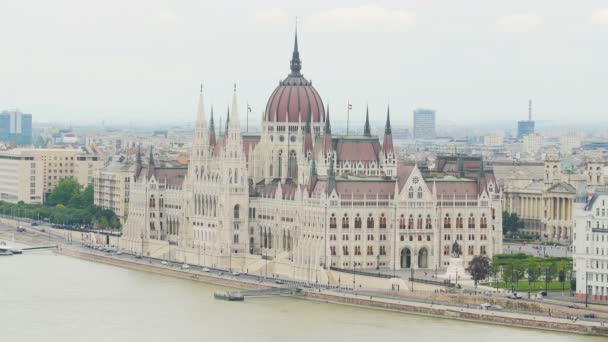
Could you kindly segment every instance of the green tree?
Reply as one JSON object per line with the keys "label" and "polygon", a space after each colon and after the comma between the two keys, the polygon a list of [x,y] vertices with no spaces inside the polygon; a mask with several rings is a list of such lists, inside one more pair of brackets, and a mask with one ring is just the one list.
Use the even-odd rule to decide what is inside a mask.
{"label": "green tree", "polygon": [[65,206],[69,205],[72,200],[76,197],[80,197],[81,187],[79,183],[73,178],[67,178],[60,180],[58,184],[53,190],[47,199],[47,204],[51,206],[62,204]]}
{"label": "green tree", "polygon": [[490,259],[485,255],[477,255],[470,261],[466,270],[470,273],[475,284],[475,290],[477,287],[478,281],[487,278],[490,272]]}
{"label": "green tree", "polygon": [[527,266],[526,272],[529,284],[538,281],[541,275],[541,269],[534,263],[529,263]]}

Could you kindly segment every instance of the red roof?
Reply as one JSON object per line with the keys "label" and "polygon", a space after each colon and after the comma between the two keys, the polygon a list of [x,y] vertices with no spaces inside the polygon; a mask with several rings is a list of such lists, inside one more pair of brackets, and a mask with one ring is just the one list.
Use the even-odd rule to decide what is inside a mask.
{"label": "red roof", "polygon": [[347,140],[338,139],[336,143],[337,161],[378,161],[378,154],[381,148],[377,139],[345,139]]}

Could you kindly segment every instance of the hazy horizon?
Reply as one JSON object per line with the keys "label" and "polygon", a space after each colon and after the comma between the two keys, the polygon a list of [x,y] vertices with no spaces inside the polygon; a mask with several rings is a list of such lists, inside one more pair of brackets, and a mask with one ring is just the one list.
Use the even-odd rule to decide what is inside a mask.
{"label": "hazy horizon", "polygon": [[186,1],[110,1],[95,3],[61,0],[52,2],[4,0],[0,6],[0,35],[4,44],[0,69],[0,110],[17,108],[33,115],[36,122],[104,123],[189,122],[194,120],[199,83],[204,82],[207,111],[213,103],[216,117],[224,116],[232,91],[232,83],[237,82],[241,116],[244,121],[246,103],[253,107],[249,122],[258,124],[267,100],[278,81],[287,76],[293,43],[295,16],[301,17],[298,30],[303,73],[315,86],[336,120],[346,120],[347,101],[352,102],[351,121],[360,122],[368,102],[374,122],[382,122],[389,104],[395,125],[411,125],[411,112],[419,107],[436,109],[439,122],[471,123],[512,122],[527,118],[527,100],[532,98],[534,120],[557,123],[576,119],[579,123],[608,122],[604,91],[608,68],[603,67],[608,56],[608,3],[590,0],[576,2],[539,0],[532,3],[520,0],[498,3],[479,0],[451,1],[313,1],[295,5],[279,1],[238,1],[229,3]]}

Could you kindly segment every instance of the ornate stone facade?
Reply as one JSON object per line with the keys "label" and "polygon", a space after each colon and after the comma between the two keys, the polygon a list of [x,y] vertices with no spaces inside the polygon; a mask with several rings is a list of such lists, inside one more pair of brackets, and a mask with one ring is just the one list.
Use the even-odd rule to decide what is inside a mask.
{"label": "ornate stone facade", "polygon": [[196,264],[229,268],[259,274],[274,274],[301,279],[336,282],[328,269],[361,269],[443,268],[448,266],[454,242],[461,248],[465,262],[479,254],[493,255],[502,251],[501,193],[490,170],[484,168],[482,158],[464,157],[440,157],[433,171],[397,160],[393,144],[389,109],[383,138],[371,135],[368,110],[362,135],[336,136],[332,134],[329,108],[325,108],[313,85],[302,76],[296,37],[290,75],[281,82],[269,99],[260,135],[243,134],[240,129],[236,86],[224,136],[216,136],[213,111],[208,124],[201,91],[191,157],[187,172],[140,166],[131,189],[130,211],[121,245],[124,250]]}

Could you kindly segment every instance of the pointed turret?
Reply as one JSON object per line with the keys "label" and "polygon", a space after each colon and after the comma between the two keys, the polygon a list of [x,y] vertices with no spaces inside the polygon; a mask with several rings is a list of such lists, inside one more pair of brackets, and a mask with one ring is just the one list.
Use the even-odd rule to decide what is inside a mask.
{"label": "pointed turret", "polygon": [[308,112],[307,119],[305,128],[304,141],[303,147],[305,156],[308,156],[309,152],[312,152],[313,148],[313,141],[311,132],[312,132],[311,124],[312,112],[310,108],[309,107]]}
{"label": "pointed turret", "polygon": [[139,167],[143,166],[142,165],[141,146],[141,144],[139,144],[136,156],[136,165]]}
{"label": "pointed turret", "polygon": [[336,190],[336,184],[334,166],[334,160],[333,156],[330,160],[328,171],[328,178],[326,190],[327,195],[330,195],[335,188]]}
{"label": "pointed turret", "polygon": [[324,145],[323,151],[326,154],[332,151],[332,142],[331,127],[329,111],[329,104],[327,107],[327,112],[325,124]]}
{"label": "pointed turret", "polygon": [[234,88],[232,100],[232,104],[228,115],[227,124],[226,130],[228,134],[232,134],[232,133],[236,134],[240,137],[241,132],[240,131],[240,121],[238,109],[238,105],[236,88],[236,84],[234,84]]}
{"label": "pointed turret", "polygon": [[301,62],[298,47],[297,30],[295,34],[294,45],[294,49],[292,54],[292,58],[290,62],[290,66],[291,72],[290,76],[301,76]]}
{"label": "pointed turret", "polygon": [[153,148],[153,146],[150,146],[149,156],[148,161],[149,166],[152,167],[154,166]]}
{"label": "pointed turret", "polygon": [[369,107],[366,107],[366,117],[364,129],[364,135],[370,137],[371,135],[371,130],[369,120]]}
{"label": "pointed turret", "polygon": [[316,165],[316,161],[313,159],[311,163],[310,173],[310,177],[308,187],[308,192],[309,196],[311,195],[315,187],[318,180],[318,177]]}
{"label": "pointed turret", "polygon": [[213,106],[211,108],[211,115],[209,125],[209,146],[212,148],[214,148],[216,144],[216,138],[214,121]]}
{"label": "pointed turret", "polygon": [[387,118],[385,127],[385,131],[383,143],[383,148],[384,154],[386,157],[389,153],[393,153],[394,151],[393,143],[391,126],[390,121],[390,107],[387,107]]}
{"label": "pointed turret", "polygon": [[197,126],[202,125],[206,126],[206,118],[204,109],[203,92],[203,87],[202,82],[200,86],[200,91],[198,104],[197,113]]}
{"label": "pointed turret", "polygon": [[225,125],[224,135],[225,137],[228,133],[228,128],[230,120],[230,108],[228,105],[227,110],[227,115]]}

